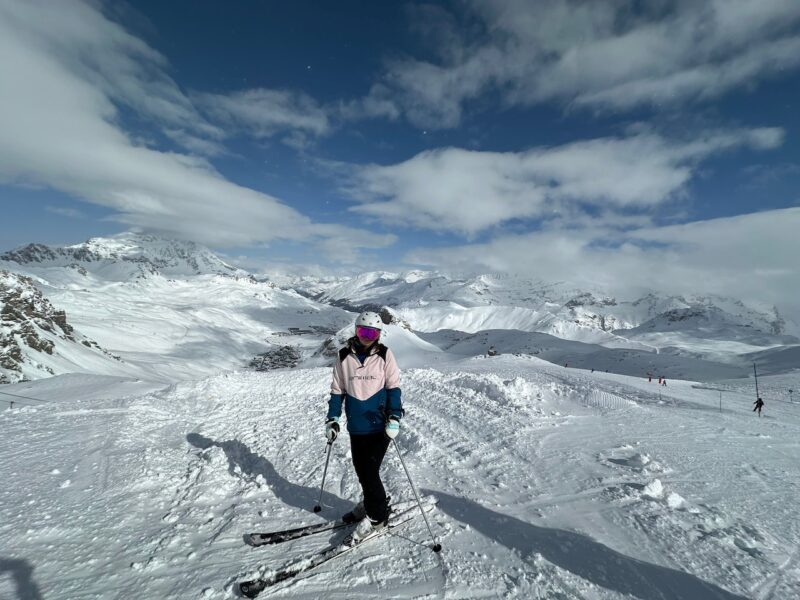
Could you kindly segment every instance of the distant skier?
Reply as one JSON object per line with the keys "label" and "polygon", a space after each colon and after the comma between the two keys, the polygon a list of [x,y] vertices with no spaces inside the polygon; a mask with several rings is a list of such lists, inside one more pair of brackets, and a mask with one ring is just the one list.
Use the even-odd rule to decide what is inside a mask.
{"label": "distant skier", "polygon": [[652,374],[648,373],[648,382],[652,382]]}
{"label": "distant skier", "polygon": [[667,386],[666,379],[667,378],[663,377],[661,379],[661,385],[663,386]]}
{"label": "distant skier", "polygon": [[754,403],[755,407],[752,412],[758,412],[758,415],[760,419],[762,408],[764,405],[763,401],[759,396],[756,401]]}
{"label": "distant skier", "polygon": [[335,440],[340,430],[339,422],[343,402],[350,436],[352,461],[363,491],[363,500],[341,518],[347,522],[360,522],[344,544],[354,545],[371,533],[386,526],[390,510],[388,501],[379,471],[390,441],[398,435],[400,420],[404,412],[402,407],[399,369],[393,353],[379,341],[383,326],[380,316],[373,312],[363,312],[356,320],[355,333],[339,351],[334,365],[329,406],[325,425],[326,437],[331,441]]}

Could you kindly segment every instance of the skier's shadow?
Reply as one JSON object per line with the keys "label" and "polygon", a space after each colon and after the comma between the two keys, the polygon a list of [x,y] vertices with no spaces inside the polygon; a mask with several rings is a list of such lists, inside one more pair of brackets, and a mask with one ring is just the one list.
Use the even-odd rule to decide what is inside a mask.
{"label": "skier's shadow", "polygon": [[0,575],[9,572],[16,585],[18,600],[44,600],[32,576],[33,572],[33,567],[25,560],[0,557]]}
{"label": "skier's shadow", "polygon": [[[187,439],[190,444],[200,449],[205,450],[212,447],[220,447],[225,453],[229,462],[229,471],[231,475],[237,476],[235,469],[238,465],[240,471],[243,475],[254,478],[259,475],[263,477],[275,495],[286,504],[311,512],[319,499],[319,488],[309,488],[292,483],[280,475],[269,460],[252,452],[246,444],[236,440],[217,442],[194,432],[187,434]],[[334,514],[340,514],[352,508],[352,503],[342,499],[328,492],[324,492],[322,498],[322,506],[334,509]]]}
{"label": "skier's shadow", "polygon": [[643,600],[660,600],[698,598],[713,600],[747,600],[746,598],[704,581],[695,576],[678,570],[649,563],[622,554],[584,535],[563,530],[536,526],[518,519],[492,511],[474,502],[434,490],[421,490],[438,498],[438,508],[457,520],[467,524],[487,537],[519,553],[523,560],[538,553],[551,563],[599,586]]}

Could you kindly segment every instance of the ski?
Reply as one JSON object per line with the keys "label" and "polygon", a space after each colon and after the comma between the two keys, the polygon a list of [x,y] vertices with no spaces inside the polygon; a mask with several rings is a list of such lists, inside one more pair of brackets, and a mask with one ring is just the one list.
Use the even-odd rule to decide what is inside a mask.
{"label": "ski", "polygon": [[[340,519],[337,520],[313,524],[280,531],[247,533],[244,536],[245,543],[254,547],[271,544],[277,544],[319,533],[329,531],[334,531],[346,527],[357,524],[357,522],[347,522]],[[404,502],[395,507],[395,510],[403,511],[409,506],[411,506],[411,502]]]}
{"label": "ski", "polygon": [[[342,544],[331,546],[310,557],[296,561],[271,574],[267,577],[243,582],[239,584],[239,590],[245,597],[254,598],[265,589],[286,580],[317,567],[322,564],[343,555],[367,542],[389,533],[413,519],[419,511],[419,507],[415,505],[400,512],[396,512],[390,516],[388,526],[365,538],[357,544],[352,546],[346,546]],[[434,503],[422,506],[426,512],[433,509]]]}
{"label": "ski", "polygon": [[255,547],[270,544],[277,544],[322,532],[328,531],[332,531],[355,524],[346,522],[340,519],[335,521],[331,521],[309,525],[286,530],[262,533],[251,533],[245,534],[245,540],[247,544]]}

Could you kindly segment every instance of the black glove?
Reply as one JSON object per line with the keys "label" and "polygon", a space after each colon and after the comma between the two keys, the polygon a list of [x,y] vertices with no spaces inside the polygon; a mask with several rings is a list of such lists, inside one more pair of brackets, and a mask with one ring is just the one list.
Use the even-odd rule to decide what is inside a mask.
{"label": "black glove", "polygon": [[336,419],[328,419],[325,424],[325,434],[328,441],[332,443],[336,438],[340,431],[340,427]]}

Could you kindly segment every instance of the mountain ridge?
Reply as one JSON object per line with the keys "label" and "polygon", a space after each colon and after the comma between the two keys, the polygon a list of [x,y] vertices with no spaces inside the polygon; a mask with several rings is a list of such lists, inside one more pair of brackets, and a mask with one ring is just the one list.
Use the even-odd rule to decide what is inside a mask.
{"label": "mountain ridge", "polygon": [[634,299],[623,299],[600,290],[581,290],[561,282],[551,283],[508,275],[498,276],[486,274],[459,278],[436,272],[411,271],[406,273],[373,272],[350,278],[327,278],[323,280],[309,277],[281,281],[281,286],[294,288],[318,301],[346,303],[352,306],[371,305],[390,305],[414,324],[413,314],[438,303],[449,303],[463,309],[505,306],[528,309],[540,313],[540,319],[533,319],[526,330],[557,335],[564,332],[549,326],[554,319],[561,323],[571,322],[582,327],[613,333],[619,333],[639,327],[646,322],[671,311],[691,310],[697,312],[720,310],[749,327],[768,335],[794,335],[800,331],[789,331],[790,326],[777,308],[762,310],[747,307],[741,300],[711,295],[657,295],[653,291]]}
{"label": "mountain ridge", "polygon": [[[724,371],[712,365],[734,365],[739,369],[746,356],[768,363],[774,356],[783,371],[789,367],[800,339],[790,334],[792,326],[777,310],[757,310],[736,299],[702,295],[668,296],[650,292],[633,299],[617,296],[604,289],[580,289],[565,282],[547,282],[506,274],[455,275],[435,271],[369,272],[353,277],[316,277],[258,276],[229,265],[206,247],[130,232],[107,238],[93,238],[77,245],[58,247],[33,244],[0,255],[0,268],[25,276],[57,307],[69,313],[72,324],[132,365],[163,378],[196,376],[212,369],[245,366],[255,357],[293,355],[292,364],[323,363],[330,359],[326,350],[351,334],[353,314],[363,310],[386,311],[405,332],[394,341],[405,340],[411,362],[421,362],[414,355],[429,347],[432,334],[449,331],[463,340],[460,348],[478,355],[488,352],[482,341],[488,334],[501,352],[526,353],[529,346],[558,364],[617,370],[621,361],[629,361],[624,371],[631,374],[651,364],[674,365],[695,359],[705,361],[712,373]],[[514,331],[526,334],[507,345],[498,337]],[[547,351],[530,334],[547,335],[587,347],[540,338]],[[671,373],[698,373],[701,369],[683,369]],[[606,348],[615,358],[600,356]]]}
{"label": "mountain ridge", "polygon": [[84,276],[90,271],[98,272],[111,265],[126,266],[115,276],[113,270],[106,268],[104,273],[108,279],[128,279],[133,276],[140,277],[159,275],[167,277],[207,274],[232,275],[245,276],[246,272],[225,262],[209,249],[193,242],[168,240],[152,235],[127,232],[108,237],[96,237],[75,245],[65,246],[51,246],[34,243],[0,254],[0,260],[22,266],[55,267],[65,267],[74,269]]}

